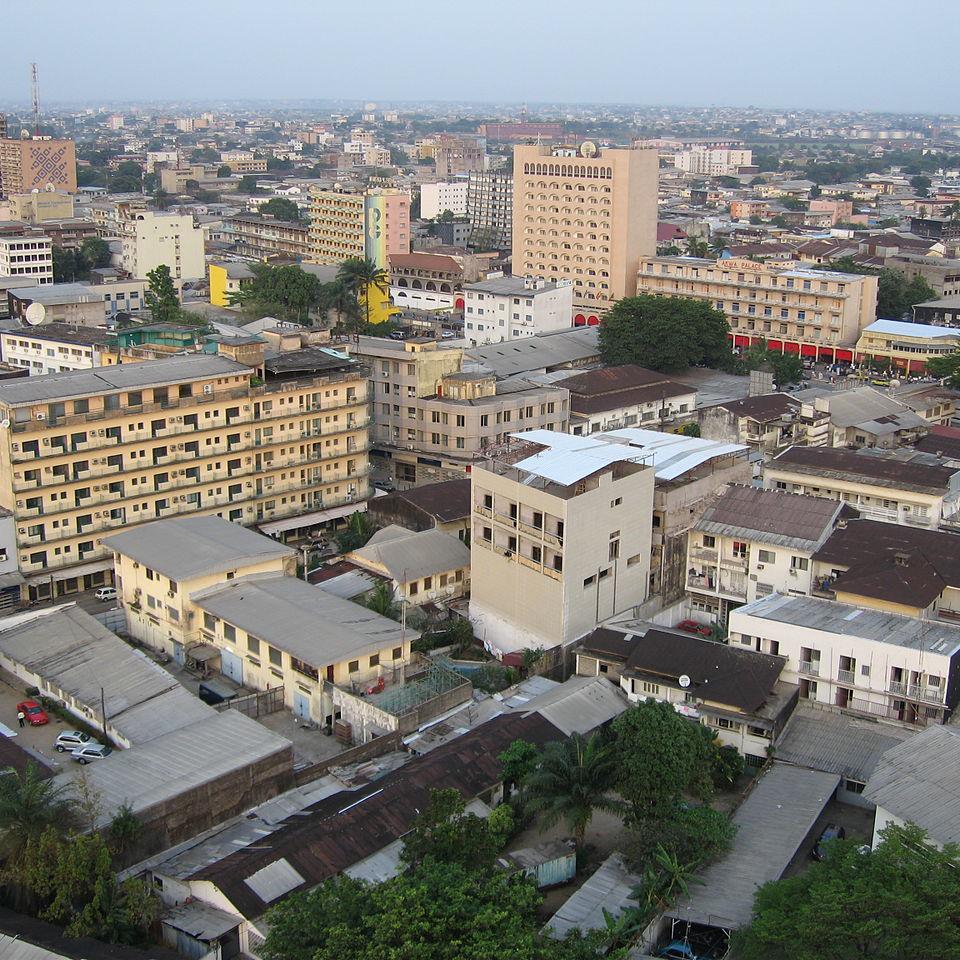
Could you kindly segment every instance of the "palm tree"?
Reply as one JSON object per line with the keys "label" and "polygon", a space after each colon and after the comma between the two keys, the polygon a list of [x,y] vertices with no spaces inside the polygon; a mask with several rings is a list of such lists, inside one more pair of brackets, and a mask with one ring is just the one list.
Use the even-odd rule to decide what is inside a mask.
{"label": "palm tree", "polygon": [[587,826],[596,810],[619,811],[622,803],[607,796],[613,784],[615,772],[615,757],[612,747],[604,742],[598,733],[586,738],[578,734],[564,741],[551,743],[544,748],[540,762],[525,780],[523,785],[526,798],[526,806],[529,811],[542,813],[542,826],[547,829],[562,819],[574,833],[578,847],[582,847]]}
{"label": "palm tree", "polygon": [[718,257],[728,248],[727,239],[719,235],[713,235],[710,240],[710,248],[714,255]]}
{"label": "palm tree", "polygon": [[30,762],[22,773],[11,771],[0,777],[0,856],[12,860],[17,859],[30,840],[38,838],[51,826],[62,836],[76,823],[75,809],[65,786],[55,784],[53,780],[41,778],[37,764]]}
{"label": "palm tree", "polygon": [[706,257],[709,253],[709,244],[705,239],[691,236],[687,238],[686,245],[686,255],[693,257]]}
{"label": "palm tree", "polygon": [[380,581],[370,592],[367,598],[366,605],[372,611],[390,619],[397,620],[399,616],[400,605],[395,601],[393,588],[388,581]]}
{"label": "palm tree", "polygon": [[338,270],[337,279],[356,295],[358,303],[362,295],[365,312],[366,325],[370,325],[370,298],[371,288],[375,288],[381,292],[386,293],[389,288],[389,273],[370,258],[352,258],[343,262]]}
{"label": "palm tree", "polygon": [[320,312],[325,316],[332,310],[337,316],[336,326],[349,334],[354,333],[359,337],[360,327],[360,310],[356,295],[344,281],[339,279],[322,286],[320,291],[319,304]]}

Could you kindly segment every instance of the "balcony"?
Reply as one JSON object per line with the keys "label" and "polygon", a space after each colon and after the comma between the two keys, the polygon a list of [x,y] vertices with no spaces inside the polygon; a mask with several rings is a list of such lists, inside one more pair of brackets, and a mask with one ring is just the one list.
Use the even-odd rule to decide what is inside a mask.
{"label": "balcony", "polygon": [[838,682],[845,684],[851,685],[855,683],[855,673],[851,670],[838,669]]}
{"label": "balcony", "polygon": [[818,677],[820,673],[820,661],[798,661],[799,673],[810,676]]}
{"label": "balcony", "polygon": [[713,593],[716,589],[716,582],[711,578],[703,576],[688,575],[687,582],[687,587],[691,589],[700,590],[707,590]]}
{"label": "balcony", "polygon": [[718,551],[715,549],[711,549],[700,547],[691,547],[689,552],[692,560],[698,560],[710,563],[716,563],[718,559]]}
{"label": "balcony", "polygon": [[739,571],[746,571],[748,566],[748,557],[723,557],[720,561],[721,568]]}
{"label": "balcony", "polygon": [[493,511],[491,508],[478,504],[474,506],[476,513],[487,518],[493,519]]}

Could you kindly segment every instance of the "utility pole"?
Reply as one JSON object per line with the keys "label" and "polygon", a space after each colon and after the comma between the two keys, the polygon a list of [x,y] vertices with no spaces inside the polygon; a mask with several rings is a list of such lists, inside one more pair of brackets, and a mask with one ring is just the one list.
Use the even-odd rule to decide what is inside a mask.
{"label": "utility pole", "polygon": [[101,694],[101,709],[103,733],[105,742],[108,741],[107,728],[107,720],[105,710],[105,696],[104,689],[102,686],[100,690]]}
{"label": "utility pole", "polygon": [[32,104],[34,120],[34,136],[40,136],[40,116],[39,93],[38,70],[37,63],[33,62],[31,66],[32,92]]}

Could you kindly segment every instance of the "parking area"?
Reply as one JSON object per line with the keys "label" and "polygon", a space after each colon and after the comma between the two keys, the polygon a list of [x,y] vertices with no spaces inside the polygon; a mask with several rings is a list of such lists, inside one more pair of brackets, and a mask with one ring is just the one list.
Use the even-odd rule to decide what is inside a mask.
{"label": "parking area", "polygon": [[858,840],[864,843],[870,843],[873,831],[874,815],[871,810],[833,800],[826,807],[812,830],[786,870],[784,876],[789,877],[803,872],[813,862],[812,850],[819,837],[828,824],[844,827],[846,838]]}

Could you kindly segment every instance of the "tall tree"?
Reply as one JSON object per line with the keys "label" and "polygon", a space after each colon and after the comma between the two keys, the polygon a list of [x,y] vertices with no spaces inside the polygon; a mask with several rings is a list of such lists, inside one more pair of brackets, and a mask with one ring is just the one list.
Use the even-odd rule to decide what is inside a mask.
{"label": "tall tree", "polygon": [[374,289],[385,294],[389,288],[389,275],[387,271],[377,265],[375,261],[369,258],[349,258],[342,263],[338,271],[337,279],[343,282],[347,288],[354,292],[358,301],[362,306],[366,325],[370,326],[370,304],[371,296]]}
{"label": "tall tree", "polygon": [[101,238],[91,237],[82,241],[80,248],[81,254],[89,268],[101,268],[109,266],[111,261],[111,252],[108,243]]}
{"label": "tall tree", "polygon": [[685,246],[686,254],[691,257],[708,257],[710,250],[710,246],[708,241],[701,237],[691,236],[686,239]]}
{"label": "tall tree", "polygon": [[673,298],[645,294],[620,300],[604,317],[600,326],[599,345],[602,358],[607,365],[635,364],[664,372],[680,372],[693,365],[726,368],[732,365],[733,358],[728,337],[729,326],[724,314],[704,301],[681,297]]}
{"label": "tall tree", "polygon": [[562,820],[574,833],[578,847],[582,847],[587,826],[596,810],[620,810],[620,803],[610,795],[616,772],[616,759],[612,746],[604,742],[600,734],[596,733],[587,738],[577,734],[564,741],[547,744],[542,753],[538,764],[523,781],[526,810],[541,813],[543,827],[549,827]]}
{"label": "tall tree", "polygon": [[292,201],[285,197],[273,197],[259,207],[259,213],[271,216],[279,220],[298,222],[302,219],[299,207]]}
{"label": "tall tree", "polygon": [[71,801],[67,789],[53,780],[41,777],[37,765],[31,762],[23,772],[8,771],[0,777],[0,857],[9,861],[16,861],[29,841],[39,838],[47,829],[52,828],[63,834],[76,822]]}
{"label": "tall tree", "polygon": [[746,960],[950,960],[960,957],[960,849],[952,844],[938,851],[919,827],[887,827],[880,844],[871,852],[861,850],[858,841],[830,841],[824,862],[814,864],[796,876],[766,884],[756,893],[752,925],[737,935],[736,954]]}
{"label": "tall tree", "polygon": [[149,288],[145,295],[146,303],[150,310],[153,323],[169,323],[176,322],[180,317],[182,312],[169,267],[162,264],[147,273]]}
{"label": "tall tree", "polygon": [[340,279],[321,285],[318,297],[318,308],[322,314],[327,315],[332,311],[336,317],[335,326],[348,335],[359,336],[362,325],[362,317],[357,298],[351,289]]}

